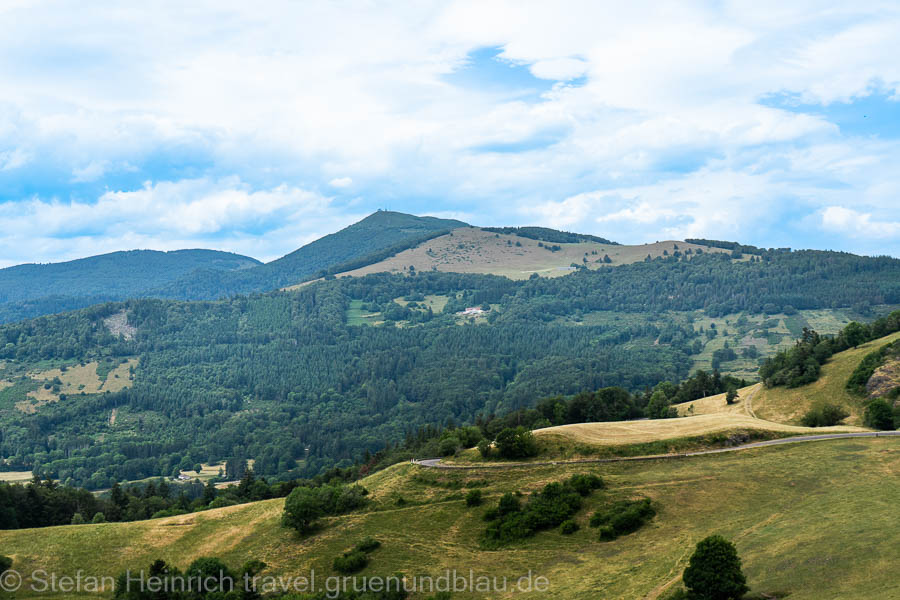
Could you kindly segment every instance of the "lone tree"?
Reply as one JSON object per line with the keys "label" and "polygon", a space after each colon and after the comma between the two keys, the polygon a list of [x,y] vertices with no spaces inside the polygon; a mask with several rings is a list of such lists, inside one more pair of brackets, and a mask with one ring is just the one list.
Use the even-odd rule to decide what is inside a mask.
{"label": "lone tree", "polygon": [[683,575],[684,583],[690,593],[690,597],[700,600],[736,600],[742,597],[749,589],[744,575],[741,570],[741,561],[733,544],[721,536],[713,535],[699,542]]}
{"label": "lone tree", "polygon": [[731,405],[735,403],[738,397],[738,393],[736,389],[732,387],[728,389],[726,396],[726,404]]}

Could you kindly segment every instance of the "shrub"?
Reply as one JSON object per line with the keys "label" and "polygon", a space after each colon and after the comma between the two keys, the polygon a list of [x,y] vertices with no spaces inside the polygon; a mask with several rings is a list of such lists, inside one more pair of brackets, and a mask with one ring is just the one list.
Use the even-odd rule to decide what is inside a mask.
{"label": "shrub", "polygon": [[360,550],[354,549],[354,550],[343,554],[343,555],[334,559],[333,566],[334,570],[343,574],[350,574],[358,572],[365,568],[369,563],[369,558],[367,554]]}
{"label": "shrub", "polygon": [[77,512],[75,513],[74,513],[71,519],[71,524],[73,525],[77,525],[84,524],[85,520],[81,513]]}
{"label": "shrub", "polygon": [[601,540],[610,540],[636,531],[656,515],[656,511],[649,497],[641,500],[632,501],[632,500],[619,501],[604,509],[595,513],[591,518],[589,523],[591,527],[599,527]]}
{"label": "shrub", "polygon": [[92,523],[95,524],[105,523],[107,521],[103,512],[98,512],[93,516],[92,521]]}
{"label": "shrub", "polygon": [[617,537],[615,531],[612,526],[608,525],[604,525],[599,527],[599,539],[602,541],[609,541],[613,540]]}
{"label": "shrub", "polygon": [[577,474],[570,477],[568,481],[571,486],[582,496],[588,496],[594,490],[604,488],[605,484],[599,476],[591,474]]}
{"label": "shrub", "polygon": [[13,561],[8,557],[0,555],[0,576],[12,567]]}
{"label": "shrub", "polygon": [[450,456],[455,454],[460,445],[459,439],[453,436],[449,436],[440,440],[438,447],[439,456]]}
{"label": "shrub", "polygon": [[475,489],[469,491],[466,495],[465,500],[467,506],[472,507],[478,506],[482,504],[483,498],[482,491],[479,489]]}
{"label": "shrub", "polygon": [[503,430],[497,435],[496,444],[500,456],[504,458],[525,458],[536,456],[539,451],[537,444],[531,431],[528,430],[524,427],[520,426],[515,428],[507,428]]}
{"label": "shrub", "polygon": [[483,439],[477,443],[477,448],[480,454],[484,458],[489,458],[492,452],[492,445],[490,441],[486,439]]}
{"label": "shrub", "polygon": [[360,541],[354,549],[367,553],[369,553],[381,547],[381,542],[375,538],[369,537]]}
{"label": "shrub", "polygon": [[699,542],[683,574],[683,580],[692,598],[700,600],[729,600],[741,598],[749,589],[746,584],[746,579],[741,570],[741,561],[733,544],[719,535],[713,535]]}
{"label": "shrub", "polygon": [[521,510],[520,500],[512,493],[505,493],[500,500],[498,506],[499,515],[504,516]]}
{"label": "shrub", "polygon": [[825,404],[810,409],[801,419],[801,423],[808,427],[820,427],[833,426],[838,424],[848,417],[849,413],[843,407],[832,404]]}
{"label": "shrub", "polygon": [[896,428],[892,407],[888,402],[882,399],[876,399],[867,404],[864,417],[864,424],[868,427],[879,430],[892,430]]}
{"label": "shrub", "polygon": [[569,535],[574,533],[579,530],[579,526],[574,520],[569,519],[560,524],[560,533],[564,535]]}

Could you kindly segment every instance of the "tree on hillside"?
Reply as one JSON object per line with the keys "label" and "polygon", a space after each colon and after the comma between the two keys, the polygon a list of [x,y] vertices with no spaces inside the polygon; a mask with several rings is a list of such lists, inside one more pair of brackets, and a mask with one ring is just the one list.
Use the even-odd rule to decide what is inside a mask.
{"label": "tree on hillside", "polygon": [[516,428],[508,428],[503,430],[498,434],[495,442],[499,453],[504,458],[525,458],[537,455],[539,450],[536,442],[532,433],[524,427],[520,426]]}
{"label": "tree on hillside", "polygon": [[741,569],[741,561],[733,544],[721,536],[713,535],[700,541],[683,574],[683,581],[690,593],[690,597],[700,600],[736,600],[742,597],[749,589]]}
{"label": "tree on hillside", "polygon": [[677,412],[675,415],[670,415],[670,411],[674,411],[676,409],[670,407],[669,400],[663,390],[656,390],[652,394],[646,409],[646,414],[649,419],[660,419],[667,418],[671,416],[677,416]]}
{"label": "tree on hillside", "polygon": [[13,563],[12,559],[5,556],[0,556],[0,575],[1,575],[11,568]]}
{"label": "tree on hillside", "polygon": [[726,404],[730,405],[734,404],[738,398],[738,391],[734,388],[730,388],[726,394]]}

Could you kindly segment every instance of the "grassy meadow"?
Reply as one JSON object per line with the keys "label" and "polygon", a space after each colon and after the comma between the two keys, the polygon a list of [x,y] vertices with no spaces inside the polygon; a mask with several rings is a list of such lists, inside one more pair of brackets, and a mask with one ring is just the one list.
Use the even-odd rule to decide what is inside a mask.
{"label": "grassy meadow", "polygon": [[[900,532],[896,525],[896,500],[900,493],[900,439],[840,440],[752,450],[689,459],[610,464],[597,467],[563,465],[494,471],[444,472],[402,464],[364,479],[374,503],[364,512],[328,519],[320,532],[303,540],[280,526],[282,500],[273,500],[201,513],[135,523],[68,526],[43,529],[0,532],[0,545],[24,574],[38,568],[59,573],[115,574],[125,569],[145,567],[157,557],[183,567],[198,556],[216,555],[235,566],[253,557],[269,563],[268,574],[301,575],[314,568],[320,577],[331,576],[331,560],[366,536],[374,536],[384,544],[363,574],[439,574],[445,569],[516,578],[530,570],[549,578],[553,598],[654,598],[678,578],[696,541],[712,533],[720,533],[736,542],[752,592],[779,595],[789,592],[791,599],[896,598],[896,590],[890,577],[871,575],[892,573]],[[577,519],[583,528],[569,537],[552,530],[502,550],[482,551],[477,542],[484,525],[481,516],[506,490],[528,492],[577,472],[594,472],[604,477],[609,488],[590,497]],[[600,542],[586,521],[593,510],[612,499],[649,496],[658,504],[659,514],[646,528],[612,542]],[[467,485],[481,487],[488,499],[483,507],[467,508],[462,498]],[[495,599],[529,594],[490,594]],[[20,593],[17,598],[39,597]]]}

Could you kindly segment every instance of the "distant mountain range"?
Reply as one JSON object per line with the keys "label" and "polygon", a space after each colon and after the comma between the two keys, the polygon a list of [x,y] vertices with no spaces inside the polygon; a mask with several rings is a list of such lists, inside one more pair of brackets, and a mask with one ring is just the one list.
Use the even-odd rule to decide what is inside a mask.
{"label": "distant mountain range", "polygon": [[29,264],[0,269],[0,323],[77,309],[102,302],[144,297],[190,300],[215,299],[232,295],[267,291],[304,281],[332,270],[343,271],[371,264],[455,228],[468,225],[460,221],[416,216],[387,211],[380,211],[340,231],[325,236],[285,256],[266,264],[252,258],[231,253],[208,250],[183,250],[168,252],[141,250],[123,251],[55,264]]}

